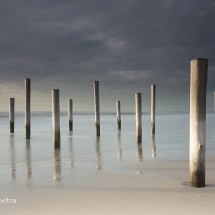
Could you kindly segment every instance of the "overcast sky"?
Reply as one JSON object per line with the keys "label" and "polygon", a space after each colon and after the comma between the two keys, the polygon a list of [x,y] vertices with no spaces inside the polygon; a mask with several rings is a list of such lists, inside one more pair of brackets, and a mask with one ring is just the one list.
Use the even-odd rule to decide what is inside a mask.
{"label": "overcast sky", "polygon": [[23,110],[24,104],[24,78],[32,78],[32,110],[51,110],[51,89],[60,89],[61,110],[67,110],[67,99],[74,98],[74,110],[93,110],[93,81],[100,81],[100,98],[101,110],[115,110],[115,101],[120,100],[122,104],[122,111],[134,111],[134,93],[142,93],[143,111],[150,111],[150,84],[156,84],[157,90],[157,110],[189,110],[190,59],[195,58],[205,58],[209,59],[207,107],[209,111],[213,109],[213,93],[215,89],[215,1],[212,0],[111,0],[0,0],[0,111],[8,110],[9,97],[16,97],[16,110]]}

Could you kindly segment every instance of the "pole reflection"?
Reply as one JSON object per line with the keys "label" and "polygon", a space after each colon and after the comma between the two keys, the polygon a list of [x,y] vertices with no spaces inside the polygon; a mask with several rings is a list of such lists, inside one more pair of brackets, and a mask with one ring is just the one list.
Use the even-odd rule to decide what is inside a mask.
{"label": "pole reflection", "polygon": [[101,159],[100,144],[100,138],[98,135],[96,138],[95,147],[96,151],[97,161],[96,169],[98,170],[102,168],[101,165]]}
{"label": "pole reflection", "polygon": [[155,158],[156,156],[156,150],[155,139],[155,135],[153,134],[151,135],[151,139],[152,153],[152,157]]}
{"label": "pole reflection", "polygon": [[142,147],[142,143],[137,143],[137,159],[140,161],[144,160],[143,159]]}
{"label": "pole reflection", "polygon": [[122,159],[122,155],[121,142],[121,130],[118,130],[117,137],[117,145],[118,155],[118,159]]}
{"label": "pole reflection", "polygon": [[71,168],[74,168],[74,161],[73,146],[73,135],[72,137],[73,132],[71,130],[69,133],[69,141],[68,139],[69,145],[69,151],[70,155],[69,153],[70,157],[70,164]]}
{"label": "pole reflection", "polygon": [[55,149],[54,152],[54,174],[53,178],[56,182],[60,182],[61,180],[61,158],[60,149]]}
{"label": "pole reflection", "polygon": [[26,178],[30,178],[32,177],[32,173],[31,158],[31,152],[30,143],[30,139],[26,139],[25,141],[26,145],[25,152],[26,168]]}
{"label": "pole reflection", "polygon": [[14,141],[14,134],[10,134],[10,142],[9,140],[10,144],[10,148],[11,160],[11,177],[12,179],[16,179],[16,171],[15,160],[15,156]]}

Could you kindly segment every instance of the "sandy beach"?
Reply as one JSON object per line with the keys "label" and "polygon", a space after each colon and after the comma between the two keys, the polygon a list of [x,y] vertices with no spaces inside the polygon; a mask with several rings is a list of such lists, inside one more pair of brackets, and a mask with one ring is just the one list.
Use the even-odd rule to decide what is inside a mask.
{"label": "sandy beach", "polygon": [[[189,115],[157,115],[157,131],[154,140],[150,136],[150,127],[146,125],[149,120],[150,115],[143,115],[143,143],[138,146],[135,142],[135,133],[133,115],[124,115],[123,128],[121,132],[116,130],[115,115],[102,116],[102,134],[99,139],[94,136],[94,127],[90,125],[94,115],[75,116],[76,126],[74,131],[69,133],[67,129],[66,116],[62,116],[62,132],[61,139],[63,147],[59,150],[54,150],[52,144],[52,135],[49,116],[36,114],[33,118],[32,138],[28,141],[24,141],[22,128],[23,122],[22,115],[17,121],[14,135],[9,135],[5,125],[7,118],[2,118],[0,125],[2,133],[1,140],[2,140],[0,156],[0,185],[1,189],[0,196],[0,213],[6,215],[25,215],[30,214],[34,215],[49,214],[57,215],[62,214],[74,214],[81,215],[96,214],[101,215],[111,214],[115,215],[146,214],[196,214],[214,214],[215,204],[215,183],[214,128],[213,115],[208,115],[207,124],[206,176],[206,188],[194,188],[189,186]],[[84,130],[84,135],[80,133]]]}
{"label": "sandy beach", "polygon": [[[61,167],[55,165],[52,173],[49,171],[53,165],[41,162],[33,165],[34,170],[33,174],[25,171],[26,167],[20,165],[16,174],[20,177],[9,182],[2,170],[1,173],[1,186],[3,191],[0,196],[6,198],[16,199],[16,203],[0,204],[1,213],[6,215],[17,214],[30,214],[34,215],[45,214],[84,214],[117,214],[200,214],[214,214],[215,204],[215,177],[214,158],[207,158],[207,165],[206,188],[193,188],[189,186],[188,179],[188,161],[176,160],[178,161],[157,161],[145,163],[139,161],[134,165],[121,164],[117,166],[113,167],[113,162],[107,162],[108,164],[101,169],[96,169],[84,168],[86,162],[90,162],[90,160],[82,161],[78,169],[75,168],[69,169],[61,163]],[[87,164],[93,167],[93,162]]]}
{"label": "sandy beach", "polygon": [[214,55],[215,45],[215,0],[191,0],[187,1],[167,0],[136,1],[112,0],[105,1],[93,0],[72,1],[32,0],[0,0],[0,160],[0,215],[215,215],[215,59]]}

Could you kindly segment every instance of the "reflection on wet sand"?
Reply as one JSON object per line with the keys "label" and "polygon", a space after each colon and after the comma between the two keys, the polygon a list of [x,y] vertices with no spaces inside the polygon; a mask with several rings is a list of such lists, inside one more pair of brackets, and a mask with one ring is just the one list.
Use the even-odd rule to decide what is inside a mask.
{"label": "reflection on wet sand", "polygon": [[122,159],[122,155],[121,142],[121,130],[118,130],[117,137],[117,145],[118,155],[118,159]]}
{"label": "reflection on wet sand", "polygon": [[10,134],[10,147],[11,161],[11,177],[12,179],[16,179],[16,172],[15,161],[15,157],[14,142],[14,134]]}
{"label": "reflection on wet sand", "polygon": [[142,147],[142,143],[137,143],[137,157],[139,161],[142,161],[143,159]]}
{"label": "reflection on wet sand", "polygon": [[98,169],[98,170],[102,168],[101,165],[101,159],[100,144],[100,138],[98,135],[96,138],[95,147],[96,151],[97,161],[96,169]]}
{"label": "reflection on wet sand", "polygon": [[71,168],[74,168],[74,162],[73,147],[73,135],[72,137],[73,132],[71,130],[69,133],[69,141],[68,139],[69,144],[69,148],[70,158],[70,162]]}
{"label": "reflection on wet sand", "polygon": [[152,157],[156,157],[156,150],[155,139],[155,135],[152,134],[151,136],[151,140],[152,152]]}
{"label": "reflection on wet sand", "polygon": [[25,140],[26,146],[25,150],[26,148],[25,154],[27,155],[25,156],[26,160],[26,178],[30,178],[32,177],[32,173],[31,160],[31,153],[30,144],[30,140],[28,139]]}
{"label": "reflection on wet sand", "polygon": [[61,180],[61,158],[60,149],[55,149],[54,152],[54,174],[53,179],[58,182],[62,181]]}

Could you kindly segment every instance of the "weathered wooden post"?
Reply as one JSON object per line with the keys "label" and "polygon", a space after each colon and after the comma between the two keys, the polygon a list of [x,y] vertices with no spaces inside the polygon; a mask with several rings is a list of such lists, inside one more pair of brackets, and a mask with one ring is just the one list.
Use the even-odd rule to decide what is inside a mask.
{"label": "weathered wooden post", "polygon": [[30,139],[30,133],[31,135],[30,128],[31,112],[30,108],[31,102],[31,79],[27,79],[29,78],[25,79],[25,137],[26,139]]}
{"label": "weathered wooden post", "polygon": [[136,112],[136,142],[138,143],[142,143],[142,102],[141,93],[136,93],[135,96]]}
{"label": "weathered wooden post", "polygon": [[121,114],[120,101],[116,101],[116,107],[117,117],[117,121],[118,129],[121,129]]}
{"label": "weathered wooden post", "polygon": [[94,100],[95,116],[95,124],[96,132],[96,136],[100,136],[100,114],[99,99],[99,81],[94,81]]}
{"label": "weathered wooden post", "polygon": [[10,133],[14,133],[14,114],[15,102],[15,98],[10,98],[9,107],[9,115],[10,129]]}
{"label": "weathered wooden post", "polygon": [[73,131],[73,99],[69,99],[68,102],[68,113],[69,127],[69,131]]}
{"label": "weathered wooden post", "polygon": [[60,112],[59,95],[59,89],[53,89],[52,92],[52,113],[53,129],[53,141],[54,147],[55,149],[60,148]]}
{"label": "weathered wooden post", "polygon": [[154,85],[151,85],[151,133],[154,134],[155,134],[155,101],[156,89],[156,85],[152,84]]}
{"label": "weathered wooden post", "polygon": [[192,59],[190,64],[191,68],[190,87],[190,185],[197,188],[201,187],[205,187],[205,156],[206,134],[206,93],[207,81],[208,59]]}

